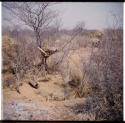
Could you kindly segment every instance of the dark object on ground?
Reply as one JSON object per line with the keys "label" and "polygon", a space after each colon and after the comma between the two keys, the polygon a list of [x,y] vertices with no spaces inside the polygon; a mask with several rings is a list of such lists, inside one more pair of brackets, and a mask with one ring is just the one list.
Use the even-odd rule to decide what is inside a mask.
{"label": "dark object on ground", "polygon": [[29,85],[34,88],[37,89],[38,89],[39,86],[38,83],[34,82],[29,82]]}

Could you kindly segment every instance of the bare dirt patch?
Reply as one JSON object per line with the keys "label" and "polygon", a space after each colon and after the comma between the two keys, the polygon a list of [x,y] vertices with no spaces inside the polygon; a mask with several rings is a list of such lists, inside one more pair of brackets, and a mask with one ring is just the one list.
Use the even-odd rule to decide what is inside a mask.
{"label": "bare dirt patch", "polygon": [[20,88],[20,90],[21,94],[17,93],[16,91],[9,88],[7,88],[3,89],[3,119],[6,120],[79,120],[80,118],[80,117],[73,113],[69,107],[76,104],[84,101],[86,99],[80,98],[82,99],[78,99],[64,100],[64,86],[61,85],[64,84],[60,75],[49,75],[49,79],[50,78],[48,82],[40,81],[39,84],[39,88],[37,89],[33,88],[25,82]]}

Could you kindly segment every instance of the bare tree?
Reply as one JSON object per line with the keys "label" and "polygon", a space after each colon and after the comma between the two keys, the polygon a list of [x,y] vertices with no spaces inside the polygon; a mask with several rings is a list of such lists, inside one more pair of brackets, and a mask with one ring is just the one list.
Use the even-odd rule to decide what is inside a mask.
{"label": "bare tree", "polygon": [[15,2],[16,3],[3,3],[3,7],[5,7],[12,11],[18,18],[33,30],[36,38],[37,45],[41,48],[42,46],[42,37],[41,39],[42,33],[44,30],[46,28],[52,23],[55,18],[56,16],[57,18],[57,13],[54,11],[50,10],[50,8],[49,7],[53,4],[49,2],[37,2],[39,3],[31,2],[23,2],[19,3]]}
{"label": "bare tree", "polygon": [[[11,3],[9,2],[4,2],[3,5],[3,7],[5,7],[13,13],[20,21],[24,22],[25,26],[26,25],[32,29],[36,38],[37,47],[40,48],[42,48],[43,38],[42,38],[44,30],[48,28],[53,22],[56,17],[57,17],[57,13],[56,11],[52,11],[50,8],[51,5],[53,5],[53,3],[47,2],[36,2],[38,3],[32,2],[20,2],[22,3],[16,2]],[[41,59],[43,59],[43,61],[42,61],[45,66],[46,62],[45,64],[46,59],[46,55],[45,55],[46,53],[41,52]]]}

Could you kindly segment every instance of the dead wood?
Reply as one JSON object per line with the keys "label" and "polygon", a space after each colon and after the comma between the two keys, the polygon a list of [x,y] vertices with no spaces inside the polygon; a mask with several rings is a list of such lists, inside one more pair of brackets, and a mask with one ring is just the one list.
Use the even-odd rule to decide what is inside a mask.
{"label": "dead wood", "polygon": [[36,89],[38,89],[39,86],[37,85],[39,84],[33,81],[30,81],[29,84],[30,86]]}

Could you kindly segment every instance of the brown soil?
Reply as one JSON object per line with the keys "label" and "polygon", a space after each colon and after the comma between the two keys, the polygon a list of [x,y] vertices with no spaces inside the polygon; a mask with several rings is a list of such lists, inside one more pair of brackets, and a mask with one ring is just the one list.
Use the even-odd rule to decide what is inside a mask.
{"label": "brown soil", "polygon": [[39,81],[39,88],[37,89],[32,88],[31,86],[26,83],[23,84],[20,88],[20,90],[21,94],[17,93],[16,91],[9,88],[7,88],[3,89],[3,104],[2,108],[3,114],[3,120],[84,120],[84,118],[79,114],[77,115],[73,113],[70,107],[74,105],[79,103],[83,103],[85,100],[84,98],[78,99],[80,98],[75,99],[71,99],[67,100],[64,99],[64,92],[65,86],[62,84],[64,84],[60,75],[49,75],[49,79],[48,81],[44,81],[41,77],[41,81]]}

